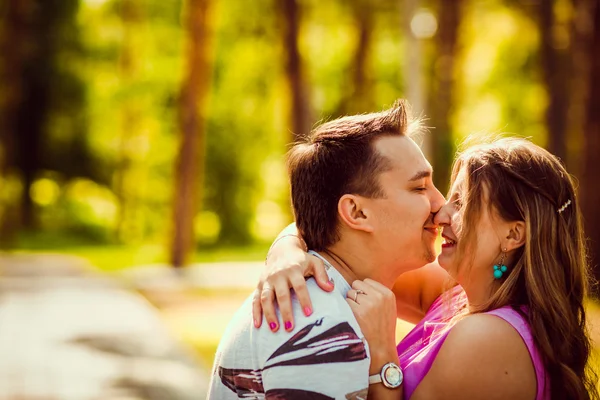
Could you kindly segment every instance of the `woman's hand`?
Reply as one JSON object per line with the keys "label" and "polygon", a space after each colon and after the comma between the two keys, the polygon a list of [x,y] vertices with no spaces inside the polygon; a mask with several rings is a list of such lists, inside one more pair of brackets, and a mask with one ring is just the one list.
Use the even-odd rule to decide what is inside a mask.
{"label": "woman's hand", "polygon": [[368,343],[371,356],[371,374],[379,373],[384,364],[388,362],[398,363],[395,338],[396,320],[396,300],[392,291],[383,285],[371,279],[362,280],[357,280],[352,283],[352,289],[348,291],[346,299],[354,314]]}
{"label": "woman's hand", "polygon": [[261,327],[263,313],[271,330],[275,333],[279,328],[279,323],[275,310],[275,302],[278,303],[285,329],[291,331],[294,325],[290,289],[293,289],[304,312],[307,316],[313,313],[312,305],[306,285],[306,277],[314,276],[319,287],[328,292],[333,290],[333,284],[330,282],[323,263],[320,259],[303,251],[299,238],[292,236],[279,239],[270,251],[266,263],[266,268],[259,281],[253,297],[253,318],[255,327]]}

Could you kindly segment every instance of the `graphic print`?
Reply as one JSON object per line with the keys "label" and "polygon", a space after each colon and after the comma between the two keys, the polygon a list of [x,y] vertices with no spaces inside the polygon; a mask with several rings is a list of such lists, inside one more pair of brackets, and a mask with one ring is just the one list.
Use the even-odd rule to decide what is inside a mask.
{"label": "graphic print", "polygon": [[314,327],[321,326],[323,319],[321,319],[316,322],[303,328],[271,355],[264,368],[265,370],[272,367],[290,365],[309,365],[327,363],[358,361],[367,358],[366,352],[362,341],[356,334],[348,322],[343,322],[309,339],[308,337]]}
{"label": "graphic print", "polygon": [[[343,322],[319,333],[317,328],[323,325],[323,318],[303,328],[281,346],[270,356],[262,370],[242,369],[230,369],[219,366],[218,371],[222,383],[241,398],[250,398],[263,393],[266,399],[329,399],[331,398],[322,394],[305,390],[280,388],[270,390],[265,393],[262,381],[262,371],[279,366],[296,366],[358,361],[367,358],[366,350],[362,341],[356,334],[348,322]],[[360,398],[352,396],[351,398]]]}
{"label": "graphic print", "polygon": [[264,394],[264,388],[262,382],[262,370],[257,371],[249,369],[230,369],[219,367],[219,376],[223,384],[239,396],[239,398],[251,398],[252,395],[260,394]]}

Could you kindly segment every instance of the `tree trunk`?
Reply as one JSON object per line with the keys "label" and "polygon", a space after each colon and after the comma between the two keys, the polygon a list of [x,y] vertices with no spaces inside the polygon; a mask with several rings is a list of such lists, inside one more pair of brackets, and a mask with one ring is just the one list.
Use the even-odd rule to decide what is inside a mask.
{"label": "tree trunk", "polygon": [[585,134],[586,139],[581,189],[583,193],[582,200],[585,220],[586,232],[590,239],[590,249],[594,278],[600,282],[600,207],[600,186],[598,182],[598,154],[600,154],[600,107],[597,102],[600,97],[600,2],[596,1],[594,16],[594,26],[591,44],[589,48],[590,64],[590,90],[587,105],[587,118]]}
{"label": "tree trunk", "polygon": [[[119,213],[116,230],[117,241],[130,241],[134,238],[140,240],[144,229],[138,226],[136,215],[136,210],[139,206],[139,182],[135,182],[134,141],[139,134],[139,122],[140,116],[136,109],[135,101],[131,96],[127,95],[125,100],[121,107],[121,127],[119,158],[117,169],[115,173],[115,192],[119,200]],[[140,50],[134,39],[135,32],[139,27],[141,17],[139,4],[137,0],[122,0],[120,6],[123,34],[119,66],[121,85],[125,87],[130,86],[136,78],[138,67],[136,59],[140,57]]]}
{"label": "tree trunk", "polygon": [[297,141],[310,132],[311,124],[311,115],[308,96],[304,81],[302,63],[298,45],[298,41],[300,20],[300,11],[297,0],[279,0],[278,3],[281,8],[281,13],[284,31],[283,41],[285,56],[285,73],[289,88],[291,99],[292,140]]}
{"label": "tree trunk", "polygon": [[567,148],[567,162],[570,173],[576,176],[581,176],[583,160],[581,156],[585,150],[585,128],[587,113],[587,105],[589,100],[590,56],[590,51],[593,29],[593,13],[595,0],[573,0],[574,14],[570,27],[571,37],[570,54],[569,91],[568,130],[569,138],[566,142]]}
{"label": "tree trunk", "polygon": [[[0,111],[0,189],[1,191],[15,165],[16,144],[18,137],[18,123],[17,116],[23,100],[24,56],[22,52],[24,47],[22,43],[28,33],[27,12],[30,8],[29,0],[7,0],[5,7],[5,18],[2,25],[3,31],[0,36],[3,40],[0,47],[3,57],[1,82],[4,93]],[[18,213],[14,210],[16,206],[8,199],[0,204],[0,240],[4,246],[11,242],[19,223]]]}
{"label": "tree trunk", "polygon": [[450,122],[452,106],[454,101],[455,69],[458,35],[462,12],[463,0],[448,1],[440,0],[438,11],[438,32],[436,38],[436,55],[437,59],[434,66],[434,73],[431,84],[429,103],[431,119],[431,123],[434,128],[431,134],[432,141],[433,165],[435,171],[434,178],[435,185],[444,193],[447,189],[450,175],[450,169],[454,154],[454,147]]}
{"label": "tree trunk", "polygon": [[568,87],[569,77],[569,55],[568,49],[560,44],[554,34],[557,24],[553,9],[555,0],[540,1],[539,12],[539,27],[541,39],[541,62],[542,72],[548,95],[548,106],[546,110],[546,123],[548,131],[548,150],[566,162],[566,136],[568,117],[569,95]]}
{"label": "tree trunk", "polygon": [[70,17],[67,13],[67,9],[60,1],[34,0],[29,6],[26,22],[25,36],[22,40],[22,45],[28,50],[24,54],[21,66],[23,73],[21,81],[21,87],[22,101],[16,113],[16,123],[18,135],[15,139],[15,163],[21,174],[22,186],[20,205],[22,227],[29,229],[35,229],[37,224],[34,206],[30,193],[31,187],[41,167],[42,151],[42,143],[51,110],[54,85],[59,77],[56,65],[55,55],[62,44],[60,35],[51,33],[60,32],[65,23],[64,19]]}
{"label": "tree trunk", "polygon": [[[406,46],[403,56],[406,60],[404,74],[404,84],[406,88],[405,96],[412,108],[414,115],[418,117],[425,114],[426,90],[423,71],[423,63],[424,53],[422,40],[416,37],[412,31],[411,26],[412,19],[420,6],[420,0],[406,0],[402,9],[402,22]],[[428,160],[432,157],[431,148],[431,135],[427,134],[422,138],[421,148]]]}
{"label": "tree trunk", "polygon": [[362,0],[353,0],[354,18],[356,22],[358,33],[358,37],[353,66],[352,83],[353,91],[349,93],[350,97],[347,104],[350,106],[345,109],[345,114],[355,114],[369,112],[373,111],[374,104],[372,87],[373,87],[370,77],[369,64],[372,48],[373,16],[372,5]]}
{"label": "tree trunk", "polygon": [[179,107],[179,126],[182,137],[175,168],[175,175],[176,185],[174,197],[174,232],[171,253],[171,262],[173,266],[180,267],[185,264],[194,244],[193,223],[198,207],[200,197],[201,179],[203,174],[204,152],[204,132],[205,110],[210,82],[209,43],[210,31],[208,27],[210,0],[186,0],[187,6],[187,21],[186,26],[189,38],[187,75],[182,84]]}
{"label": "tree trunk", "polygon": [[[53,80],[55,76],[53,55],[56,51],[57,41],[57,36],[48,33],[60,30],[62,8],[51,2],[38,0],[19,5],[18,7],[23,7],[21,38],[16,40],[20,43],[21,57],[19,67],[21,71],[20,88],[20,100],[14,112],[15,123],[14,150],[14,162],[21,174],[22,188],[20,195],[20,226],[31,229],[36,226],[34,207],[30,194],[30,190],[41,164],[41,145],[50,107],[50,98]],[[16,47],[13,42],[7,45]]]}

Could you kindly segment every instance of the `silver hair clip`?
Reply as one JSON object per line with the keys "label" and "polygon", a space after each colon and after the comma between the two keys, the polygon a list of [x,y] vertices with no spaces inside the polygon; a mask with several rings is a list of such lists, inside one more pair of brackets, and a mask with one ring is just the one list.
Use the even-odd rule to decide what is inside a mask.
{"label": "silver hair clip", "polygon": [[571,200],[569,199],[562,207],[557,210],[557,211],[560,215],[571,203]]}

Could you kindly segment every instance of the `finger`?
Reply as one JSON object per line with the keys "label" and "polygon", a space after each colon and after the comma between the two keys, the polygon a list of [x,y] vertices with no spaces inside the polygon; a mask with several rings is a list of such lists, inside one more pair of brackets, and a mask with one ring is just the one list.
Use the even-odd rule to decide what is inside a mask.
{"label": "finger", "polygon": [[389,301],[395,301],[395,296],[393,291],[389,288],[379,282],[378,282],[368,278],[364,280],[365,285],[369,285],[370,289],[374,293]]}
{"label": "finger", "polygon": [[261,298],[260,300],[262,290],[266,279],[263,272],[260,278],[257,287],[253,293],[252,308],[252,313],[253,321],[255,328],[259,328],[262,324],[262,311]]}
{"label": "finger", "polygon": [[261,326],[262,322],[262,311],[260,294],[261,294],[260,290],[258,288],[254,291],[253,295],[252,304],[252,311],[253,323],[255,328],[259,328]]}
{"label": "finger", "polygon": [[[312,304],[306,282],[304,278],[298,276],[290,277],[290,281],[305,316],[309,316],[313,313]],[[292,313],[289,320],[293,325],[294,322]],[[281,309],[282,317],[285,321],[284,311],[285,310]]]}
{"label": "finger", "polygon": [[[350,300],[355,304],[361,305],[361,297],[367,295],[363,292],[358,290],[352,289],[350,289],[347,293],[346,298]],[[365,298],[367,297],[363,298],[363,301],[367,299]]]}
{"label": "finger", "polygon": [[352,312],[357,320],[358,321],[359,320],[360,310],[360,304],[357,303],[352,300],[354,299],[346,298],[345,300],[350,307]]}
{"label": "finger", "polygon": [[373,287],[363,281],[359,280],[355,280],[354,282],[353,280],[351,287],[355,290],[359,290],[366,294],[373,293]]}
{"label": "finger", "polygon": [[280,313],[283,321],[283,325],[286,331],[291,331],[293,328],[293,318],[291,296],[291,290],[287,281],[280,280],[277,284],[274,285],[276,300],[279,307]]}
{"label": "finger", "polygon": [[279,324],[278,322],[274,304],[274,296],[275,296],[273,288],[266,284],[261,292],[260,299],[264,315],[269,327],[271,331],[276,332],[279,328]]}
{"label": "finger", "polygon": [[355,295],[356,295],[356,291],[355,289],[352,289],[348,290],[346,295],[346,299],[350,299],[354,301]]}
{"label": "finger", "polygon": [[318,286],[324,291],[331,292],[334,288],[333,282],[329,277],[326,271],[326,267],[322,260],[315,256],[309,254],[309,262],[311,263],[312,267],[313,274]]}

